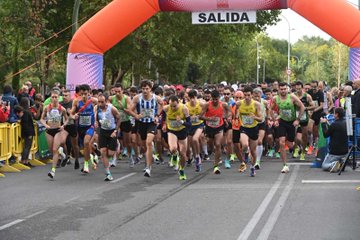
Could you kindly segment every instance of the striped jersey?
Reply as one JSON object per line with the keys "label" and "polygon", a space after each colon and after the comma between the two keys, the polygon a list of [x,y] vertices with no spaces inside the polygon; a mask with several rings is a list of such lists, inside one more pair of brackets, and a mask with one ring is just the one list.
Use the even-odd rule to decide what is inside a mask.
{"label": "striped jersey", "polygon": [[158,114],[158,106],[157,99],[155,94],[152,94],[152,97],[148,100],[146,100],[144,99],[142,94],[140,94],[139,97],[139,101],[137,105],[137,112],[143,116],[144,117],[138,120],[141,122],[146,123],[150,123],[154,122],[154,119],[157,114]]}

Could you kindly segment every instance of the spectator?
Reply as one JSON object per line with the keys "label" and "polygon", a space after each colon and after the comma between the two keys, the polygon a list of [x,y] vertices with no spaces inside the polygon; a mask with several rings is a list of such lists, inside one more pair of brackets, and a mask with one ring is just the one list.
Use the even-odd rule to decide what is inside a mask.
{"label": "spectator", "polygon": [[11,86],[9,85],[5,85],[3,89],[4,89],[4,93],[2,99],[2,101],[7,103],[7,106],[9,102],[10,104],[10,113],[8,118],[8,122],[13,123],[17,121],[18,119],[15,113],[14,112],[14,108],[17,104],[18,106],[18,100],[13,95],[13,90]]}
{"label": "spectator", "polygon": [[28,93],[31,99],[34,100],[35,96],[35,90],[32,86],[32,83],[29,81],[28,80],[25,84],[27,87],[28,85]]}
{"label": "spectator", "polygon": [[348,138],[347,134],[346,121],[344,120],[345,112],[343,108],[336,108],[334,116],[335,116],[335,121],[328,127],[327,120],[323,117],[320,119],[324,137],[326,138],[330,137],[329,152],[325,158],[322,164],[323,170],[333,172],[337,172],[340,170],[343,159],[348,153]]}
{"label": "spectator", "polygon": [[352,110],[353,114],[356,114],[356,118],[359,118],[360,116],[360,79],[355,79],[353,83],[353,88],[355,92],[354,93],[352,97]]}
{"label": "spectator", "polygon": [[21,105],[23,106],[16,106],[14,110],[15,114],[17,115],[20,120],[21,130],[21,136],[23,140],[24,138],[24,146],[23,151],[21,157],[21,163],[25,165],[30,167],[34,167],[29,161],[29,156],[32,144],[33,138],[35,136],[35,132],[32,115],[30,111],[29,110],[29,99],[25,98],[22,98]]}
{"label": "spectator", "polygon": [[34,120],[38,121],[39,120],[40,120],[43,109],[43,96],[39,93],[35,95],[35,104],[31,107],[31,111],[33,115]]}
{"label": "spectator", "polygon": [[10,107],[9,102],[4,102],[3,103],[2,98],[0,98],[0,123],[3,123],[7,121],[10,113]]}
{"label": "spectator", "polygon": [[25,97],[26,98],[30,99],[29,93],[29,89],[27,85],[23,85],[21,89],[19,91],[17,98],[17,99],[20,104],[21,99]]}

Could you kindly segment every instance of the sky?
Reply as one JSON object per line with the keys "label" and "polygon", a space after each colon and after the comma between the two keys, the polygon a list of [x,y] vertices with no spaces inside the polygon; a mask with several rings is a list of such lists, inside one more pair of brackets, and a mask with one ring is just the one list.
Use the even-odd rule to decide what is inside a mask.
{"label": "sky", "polygon": [[[282,10],[282,15],[286,17],[289,21],[291,30],[290,35],[290,41],[292,44],[296,42],[304,36],[318,36],[327,40],[331,38],[330,36],[317,27],[297,13],[289,9],[285,10]],[[288,24],[284,18],[280,16],[282,20],[276,24],[278,25],[268,27],[266,33],[272,38],[284,40],[288,40]],[[356,5],[358,4],[358,0],[349,0],[347,1]]]}

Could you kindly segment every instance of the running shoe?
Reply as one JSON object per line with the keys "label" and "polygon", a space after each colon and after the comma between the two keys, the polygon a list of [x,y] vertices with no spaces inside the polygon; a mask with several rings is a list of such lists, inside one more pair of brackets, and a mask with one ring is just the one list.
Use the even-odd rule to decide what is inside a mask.
{"label": "running shoe", "polygon": [[61,167],[65,167],[67,164],[69,160],[66,158],[64,158],[61,162]]}
{"label": "running shoe", "polygon": [[313,152],[313,146],[309,146],[307,153],[309,155],[311,155]]}
{"label": "running shoe", "polygon": [[224,164],[226,169],[230,169],[231,167],[231,165],[229,160],[225,160],[225,164]]}
{"label": "running shoe", "polygon": [[337,161],[333,163],[331,169],[330,168],[330,173],[335,173],[339,172],[341,165],[339,161]]}
{"label": "running shoe", "polygon": [[48,176],[52,179],[54,179],[55,175],[55,172],[51,170],[48,174]]}
{"label": "running shoe", "polygon": [[151,177],[151,172],[150,168],[147,167],[143,170],[146,170],[144,172],[144,176],[147,177]]}
{"label": "running shoe", "polygon": [[218,166],[215,166],[213,170],[214,174],[221,174],[220,169]]}
{"label": "running shoe", "polygon": [[255,167],[251,167],[250,170],[250,175],[251,177],[255,177],[256,173],[255,172]]}
{"label": "running shoe", "polygon": [[209,161],[210,159],[208,154],[205,154],[203,160],[205,161]]}
{"label": "running shoe", "polygon": [[89,173],[89,167],[85,165],[84,166],[82,170],[82,172],[86,174]]}
{"label": "running shoe", "polygon": [[300,160],[303,161],[305,160],[305,152],[302,152],[300,155]]}
{"label": "running shoe", "polygon": [[172,161],[174,170],[177,171],[179,170],[179,156],[177,155],[172,155]]}
{"label": "running shoe", "polygon": [[153,158],[155,163],[158,165],[160,164],[160,160],[158,156],[158,154],[153,154]]}
{"label": "running shoe", "polygon": [[115,157],[114,158],[113,156],[111,161],[109,161],[110,167],[116,167],[117,161]]}
{"label": "running shoe", "polygon": [[128,155],[128,151],[127,148],[124,148],[122,152],[122,156],[125,157],[129,156]]}
{"label": "running shoe", "polygon": [[280,153],[278,152],[275,153],[275,158],[280,159]]}
{"label": "running shoe", "polygon": [[178,172],[179,176],[179,180],[186,180],[187,178],[185,173],[184,170],[179,170]]}
{"label": "running shoe", "polygon": [[200,157],[196,157],[195,160],[195,170],[196,172],[200,172],[201,170],[201,158]]}
{"label": "running shoe", "polygon": [[159,158],[161,166],[162,165],[166,164],[165,163],[164,160],[161,156]]}
{"label": "running shoe", "polygon": [[114,178],[113,177],[111,174],[112,173],[108,173],[107,175],[106,173],[106,176],[104,180],[105,181],[113,181]]}
{"label": "running shoe", "polygon": [[289,167],[286,165],[284,165],[281,171],[281,173],[288,173],[289,171]]}
{"label": "running shoe", "polygon": [[192,160],[193,162],[192,158],[191,158],[187,160],[187,166],[191,166],[192,164]]}
{"label": "running shoe", "polygon": [[66,159],[66,155],[63,150],[63,147],[59,147],[58,152],[61,158],[62,159]]}
{"label": "running shoe", "polygon": [[129,161],[129,167],[132,168],[134,167],[135,163],[133,156],[130,156]]}
{"label": "running shoe", "polygon": [[134,161],[134,164],[140,164],[141,158],[140,157],[136,157]]}
{"label": "running shoe", "polygon": [[94,151],[97,156],[101,156],[101,152],[100,151],[97,143],[93,143],[93,145]]}
{"label": "running shoe", "polygon": [[274,149],[270,149],[268,153],[268,157],[272,158],[273,157],[275,152]]}
{"label": "running shoe", "polygon": [[255,166],[254,164],[254,168],[257,170],[260,170],[260,161],[256,161]]}
{"label": "running shoe", "polygon": [[230,161],[233,162],[235,161],[236,155],[234,154],[230,154]]}
{"label": "running shoe", "polygon": [[242,162],[238,170],[240,173],[245,172],[247,168],[246,163],[244,162]]}
{"label": "running shoe", "polygon": [[294,152],[292,156],[294,158],[298,158],[299,156],[299,149],[297,146],[294,150]]}

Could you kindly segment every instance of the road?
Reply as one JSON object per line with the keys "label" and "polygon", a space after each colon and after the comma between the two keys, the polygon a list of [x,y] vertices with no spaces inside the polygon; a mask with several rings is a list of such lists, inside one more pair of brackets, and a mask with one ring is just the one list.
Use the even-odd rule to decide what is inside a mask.
{"label": "road", "polygon": [[145,178],[142,173],[143,165],[138,165],[132,170],[124,161],[111,170],[115,179],[112,183],[103,181],[104,175],[102,167],[86,176],[74,170],[72,165],[57,170],[55,180],[51,181],[47,176],[50,165],[14,174],[7,173],[5,178],[0,179],[0,240],[43,239],[102,239],[122,239],[126,240],[139,239],[180,239],[220,239],[224,240],[249,239],[303,240],[308,239],[360,239],[360,191],[356,191],[356,187],[360,185],[360,172],[348,169],[340,176],[309,167],[308,162],[292,162],[288,174],[280,174],[282,165],[279,160],[265,158],[255,178],[250,177],[248,172],[241,174],[237,172],[238,162],[229,170],[222,169],[222,175],[213,175],[211,162],[204,162],[202,173],[196,173],[192,167],[185,169],[189,180],[179,181],[176,172],[165,165],[154,165],[151,178]]}

